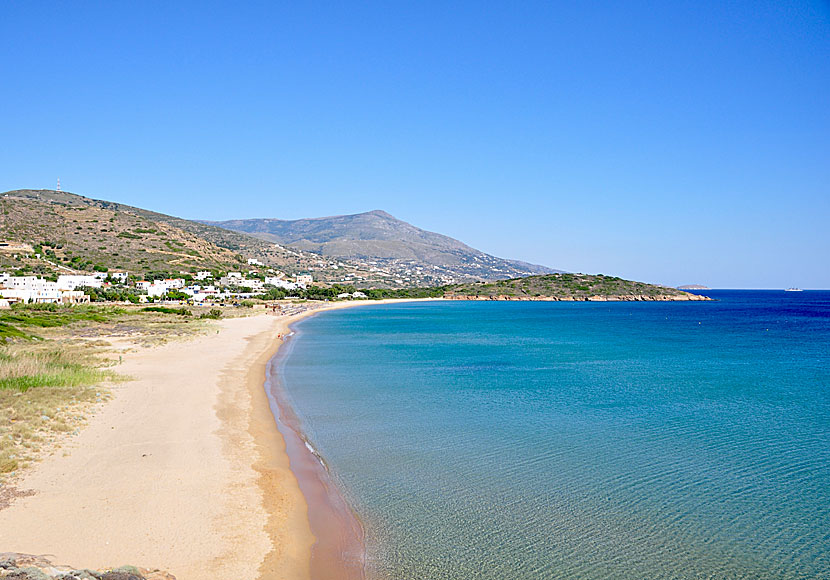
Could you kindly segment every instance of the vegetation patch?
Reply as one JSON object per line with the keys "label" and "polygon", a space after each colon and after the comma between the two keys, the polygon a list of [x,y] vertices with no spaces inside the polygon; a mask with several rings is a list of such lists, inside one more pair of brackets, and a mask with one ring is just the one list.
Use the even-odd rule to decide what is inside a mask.
{"label": "vegetation patch", "polygon": [[47,328],[63,326],[77,322],[106,322],[126,313],[124,309],[117,307],[104,307],[85,305],[31,304],[15,304],[10,310],[0,311],[0,324],[9,327],[18,327],[22,326]]}
{"label": "vegetation patch", "polygon": [[167,314],[174,314],[182,316],[192,316],[192,311],[183,307],[181,308],[174,308],[159,306],[142,307],[142,311],[149,312],[157,312]]}
{"label": "vegetation patch", "polygon": [[214,319],[214,320],[222,318],[222,310],[214,308],[209,310],[209,312],[201,314],[199,318],[206,319]]}
{"label": "vegetation patch", "polygon": [[11,325],[6,323],[0,322],[0,340],[4,340],[27,339],[33,338],[33,335],[28,334],[23,332]]}
{"label": "vegetation patch", "polygon": [[72,431],[85,422],[83,409],[91,404],[106,400],[109,396],[105,390],[91,386],[81,387],[38,387],[30,389],[24,393],[15,389],[0,389],[0,481],[2,476],[25,466],[34,459],[43,445],[52,442],[60,435]]}
{"label": "vegetation patch", "polygon": [[0,389],[12,389],[22,392],[38,387],[76,387],[94,384],[117,377],[112,371],[103,370],[90,366],[90,360],[80,352],[73,352],[60,348],[46,348],[32,349],[11,344],[0,351]]}
{"label": "vegetation patch", "polygon": [[108,399],[108,391],[95,385],[122,378],[110,370],[100,367],[104,361],[100,358],[98,349],[89,344],[66,345],[50,341],[34,341],[0,345],[0,477],[25,466],[36,457],[43,445],[53,442],[60,434],[72,431],[85,422],[85,406]]}

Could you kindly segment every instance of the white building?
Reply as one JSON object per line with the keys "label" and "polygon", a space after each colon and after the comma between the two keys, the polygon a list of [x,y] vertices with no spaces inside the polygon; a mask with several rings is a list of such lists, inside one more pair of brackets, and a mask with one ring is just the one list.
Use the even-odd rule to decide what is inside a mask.
{"label": "white building", "polygon": [[284,279],[284,278],[276,276],[271,277],[265,276],[265,284],[284,289],[288,290],[292,290],[298,288],[297,284]]}
{"label": "white building", "polygon": [[208,271],[199,271],[195,274],[194,279],[199,280],[205,280],[213,278],[212,272]]}
{"label": "white building", "polygon": [[103,280],[96,275],[58,275],[57,286],[62,290],[68,290],[73,291],[79,287],[99,288],[103,286]]}
{"label": "white building", "polygon": [[364,299],[368,297],[365,293],[358,291],[353,292],[355,293],[341,293],[337,295],[337,298],[342,299],[350,298],[357,299]]}
{"label": "white building", "polygon": [[61,292],[56,288],[47,290],[11,289],[0,289],[0,297],[11,302],[36,303],[59,303],[61,300]]}
{"label": "white building", "polygon": [[153,282],[147,289],[148,297],[160,297],[168,292],[169,288],[161,282],[157,283]]}
{"label": "white building", "polygon": [[35,276],[23,276],[19,277],[4,275],[0,287],[0,297],[9,301],[31,303],[67,303],[90,302],[90,297],[80,291],[69,290],[60,288],[58,283],[49,281]]}
{"label": "white building", "polygon": [[116,283],[121,284],[127,284],[129,276],[128,272],[110,272],[109,275]]}
{"label": "white building", "polygon": [[304,288],[308,285],[313,284],[313,277],[309,274],[301,274],[296,277],[296,281],[297,285]]}
{"label": "white building", "polygon": [[248,287],[252,281],[247,279],[239,272],[230,272],[225,276],[219,279],[219,286],[230,287]]}
{"label": "white building", "polygon": [[185,286],[185,281],[181,278],[177,278],[175,279],[155,280],[151,283],[147,283],[146,281],[141,281],[136,284],[136,288],[146,289],[149,297],[160,297],[166,294],[171,290],[182,290]]}
{"label": "white building", "polygon": [[247,261],[247,264],[250,265],[264,266],[264,264],[257,259],[253,258],[249,258]]}
{"label": "white building", "polygon": [[183,292],[189,295],[194,302],[202,302],[206,300],[213,300],[221,297],[216,288],[211,285],[208,286],[192,285],[183,289]]}
{"label": "white building", "polygon": [[16,290],[22,290],[39,291],[44,290],[57,289],[57,285],[55,283],[36,276],[10,276],[5,279],[4,286],[9,289]]}
{"label": "white building", "polygon": [[244,282],[243,286],[250,289],[254,292],[260,292],[264,291],[264,284],[262,280],[256,279],[249,279]]}

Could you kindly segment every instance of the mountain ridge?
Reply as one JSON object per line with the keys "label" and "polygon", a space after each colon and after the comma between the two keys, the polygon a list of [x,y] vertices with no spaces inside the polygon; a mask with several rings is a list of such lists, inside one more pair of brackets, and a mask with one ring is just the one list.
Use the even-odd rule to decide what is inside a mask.
{"label": "mountain ridge", "polygon": [[444,268],[464,278],[479,278],[485,280],[559,272],[549,267],[493,256],[476,249],[452,237],[423,229],[396,218],[384,210],[376,209],[367,212],[290,220],[274,218],[254,218],[200,222],[244,233],[272,242],[334,258],[358,258],[402,265],[408,262],[420,262],[436,268]]}
{"label": "mountain ridge", "polygon": [[[358,214],[376,225],[372,235],[354,236],[352,240],[334,240],[325,232],[328,220],[338,218],[349,223],[353,215],[306,219],[311,228],[296,245],[289,246],[264,237],[220,227],[211,222],[194,221],[128,205],[55,190],[20,189],[0,193],[0,269],[52,275],[57,271],[126,270],[140,277],[206,269],[217,270],[275,269],[291,276],[301,273],[311,273],[316,281],[326,284],[355,284],[363,288],[396,288],[414,286],[429,286],[531,274],[533,269],[517,261],[505,269],[505,262],[473,249],[451,238],[411,226],[380,210]],[[403,252],[397,239],[405,229],[412,244],[402,258],[374,260],[365,256]],[[435,266],[435,248],[430,246],[429,240],[442,246],[442,257]],[[324,255],[319,248],[324,243],[337,251]],[[278,224],[286,220],[270,220]]]}

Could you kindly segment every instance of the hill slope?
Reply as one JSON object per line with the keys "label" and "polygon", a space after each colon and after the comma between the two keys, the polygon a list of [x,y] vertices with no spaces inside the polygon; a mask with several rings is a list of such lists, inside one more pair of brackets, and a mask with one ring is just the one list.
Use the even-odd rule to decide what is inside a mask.
{"label": "hill slope", "polygon": [[490,280],[556,271],[546,267],[495,257],[470,247],[450,237],[418,228],[383,211],[377,210],[359,214],[295,220],[263,219],[232,220],[217,222],[203,222],[251,235],[300,250],[311,251],[326,257],[372,261],[410,276],[419,273],[433,277],[433,283],[447,283],[469,278]]}
{"label": "hill slope", "polygon": [[[247,258],[256,258],[268,266],[293,274],[319,267],[320,256],[287,248],[243,234],[122,204],[92,199],[69,193],[50,190],[16,190],[0,194],[0,243],[19,242],[40,250],[45,259],[38,260],[31,257],[32,250],[16,250],[14,246],[0,247],[0,268],[18,270],[28,268],[33,272],[46,273],[58,270],[90,271],[94,269],[127,270],[136,275],[204,269],[233,270],[247,269]],[[321,274],[316,278],[325,280],[325,276]]]}
{"label": "hill slope", "polygon": [[709,300],[707,297],[686,292],[673,288],[632,281],[610,276],[562,273],[498,281],[491,283],[473,283],[448,286],[444,288],[443,297],[451,299],[499,300],[553,300],[576,301],[686,301]]}

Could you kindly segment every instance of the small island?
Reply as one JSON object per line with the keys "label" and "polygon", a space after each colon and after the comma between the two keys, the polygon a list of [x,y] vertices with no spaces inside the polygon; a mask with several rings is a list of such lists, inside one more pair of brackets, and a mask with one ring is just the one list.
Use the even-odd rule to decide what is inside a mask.
{"label": "small island", "polygon": [[688,284],[690,285],[686,285],[678,286],[677,289],[680,290],[709,290],[710,288],[704,285],[696,284]]}

